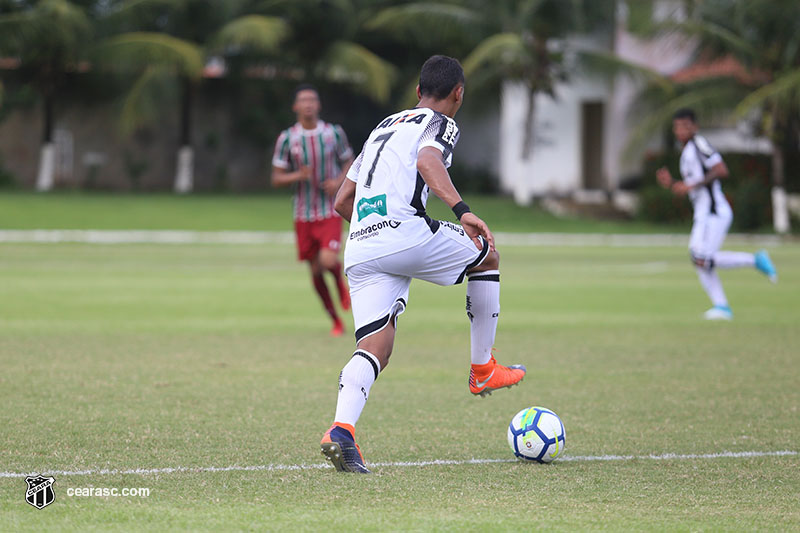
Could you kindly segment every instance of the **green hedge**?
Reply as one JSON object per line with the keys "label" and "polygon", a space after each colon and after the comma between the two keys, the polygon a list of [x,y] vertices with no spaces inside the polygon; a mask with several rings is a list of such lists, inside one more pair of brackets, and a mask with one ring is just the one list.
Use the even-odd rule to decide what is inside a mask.
{"label": "green hedge", "polygon": [[[730,171],[730,177],[723,181],[723,190],[734,211],[733,228],[739,231],[752,231],[771,224],[772,216],[771,211],[770,190],[771,160],[769,155],[740,153],[723,153],[722,156]],[[679,153],[670,152],[649,157],[644,161],[644,170],[638,215],[640,219],[657,223],[690,221],[693,216],[689,199],[677,197],[657,184],[655,176],[656,170],[665,165],[676,179],[680,176],[678,169]]]}
{"label": "green hedge", "polygon": [[2,156],[0,153],[0,189],[16,188],[17,183],[15,177],[12,173],[5,168]]}

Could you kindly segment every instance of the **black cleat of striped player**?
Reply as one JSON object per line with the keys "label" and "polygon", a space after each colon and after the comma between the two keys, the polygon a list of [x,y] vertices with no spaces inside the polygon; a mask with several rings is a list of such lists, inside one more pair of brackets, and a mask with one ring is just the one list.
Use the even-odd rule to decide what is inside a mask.
{"label": "black cleat of striped player", "polygon": [[330,460],[337,471],[367,474],[372,473],[365,465],[363,456],[350,431],[335,424],[325,433],[321,442],[321,452]]}

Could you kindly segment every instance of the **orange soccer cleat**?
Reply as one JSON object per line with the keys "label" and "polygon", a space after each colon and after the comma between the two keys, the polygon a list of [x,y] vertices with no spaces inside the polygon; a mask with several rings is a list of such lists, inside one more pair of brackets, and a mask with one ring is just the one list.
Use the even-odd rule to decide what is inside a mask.
{"label": "orange soccer cleat", "polygon": [[353,426],[346,424],[334,423],[331,427],[324,435],[321,442],[321,451],[333,464],[337,471],[357,473],[372,473],[366,468],[363,456],[354,440],[354,430]]}
{"label": "orange soccer cleat", "polygon": [[509,388],[519,383],[524,377],[526,373],[526,367],[523,365],[512,365],[507,367],[497,363],[492,354],[490,361],[485,364],[479,365],[472,364],[469,376],[469,389],[472,394],[484,397],[491,394],[492,391],[504,388]]}

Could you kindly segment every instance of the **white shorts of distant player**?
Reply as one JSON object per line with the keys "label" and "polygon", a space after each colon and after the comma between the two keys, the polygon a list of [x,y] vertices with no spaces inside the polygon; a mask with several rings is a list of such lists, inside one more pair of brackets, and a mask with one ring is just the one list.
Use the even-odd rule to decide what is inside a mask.
{"label": "white shorts of distant player", "polygon": [[480,251],[459,225],[440,221],[438,229],[431,239],[422,244],[406,250],[351,266],[346,272],[350,288],[350,294],[356,332],[356,342],[385,328],[391,318],[403,313],[408,303],[410,282],[414,278],[445,286],[459,284],[464,280],[467,271],[481,264],[488,254],[488,246],[481,236],[483,246]]}
{"label": "white shorts of distant player", "polygon": [[716,198],[712,205],[710,194],[704,194],[695,200],[694,207],[694,219],[689,244],[689,249],[692,259],[712,260],[715,253],[720,250],[725,239],[733,219],[733,213],[731,207],[724,198]]}

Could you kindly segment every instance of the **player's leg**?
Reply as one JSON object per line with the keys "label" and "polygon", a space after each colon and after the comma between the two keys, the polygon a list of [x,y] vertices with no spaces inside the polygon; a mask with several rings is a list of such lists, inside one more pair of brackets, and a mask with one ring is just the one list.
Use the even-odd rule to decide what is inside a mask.
{"label": "player's leg", "polygon": [[704,313],[704,317],[709,320],[728,320],[732,319],[732,313],[714,262],[714,255],[724,239],[724,233],[720,236],[720,230],[722,226],[714,215],[695,218],[690,239],[690,256],[701,284],[712,303],[712,307]]}
{"label": "player's leg", "polygon": [[[777,282],[777,272],[771,259],[765,250],[761,250],[754,254],[745,252],[726,251],[720,250],[713,253],[713,260],[715,268],[723,269],[744,268],[754,268],[766,275],[773,283]],[[717,241],[712,243],[712,247],[720,248],[732,221],[732,211],[725,211],[712,222],[711,238]]]}
{"label": "player's leg", "polygon": [[730,269],[750,267],[755,267],[755,254],[746,252],[730,251],[720,250],[714,254],[713,259],[715,266],[720,269]]}
{"label": "player's leg", "polygon": [[335,282],[339,297],[341,308],[346,311],[350,309],[350,301],[349,292],[342,273],[342,266],[339,260],[338,252],[330,248],[322,248],[319,255],[321,267],[325,271],[331,274]]}
{"label": "player's leg", "polygon": [[742,252],[724,251],[720,250],[729,230],[733,217],[729,207],[725,209],[721,209],[719,213],[708,217],[707,223],[705,242],[705,247],[710,253],[710,257],[713,262],[714,267],[720,269],[728,269],[750,267],[755,267],[755,255],[750,253]]}
{"label": "player's leg", "polygon": [[497,251],[490,251],[482,262],[467,272],[466,307],[467,313],[471,326],[471,364],[476,365],[482,365],[488,363],[491,358],[491,352],[495,339],[500,310],[500,288],[499,255]]}
{"label": "player's leg", "polygon": [[331,331],[331,335],[336,337],[341,336],[344,332],[344,325],[336,310],[326,283],[324,277],[324,269],[320,260],[320,253],[318,250],[309,260],[312,283],[325,309],[333,321],[333,325]]}
{"label": "player's leg", "polygon": [[713,258],[715,267],[721,269],[748,268],[754,268],[766,276],[773,283],[777,283],[777,271],[772,260],[766,250],[760,250],[755,253],[728,251],[721,250],[715,253]]}
{"label": "player's leg", "polygon": [[343,334],[344,328],[335,308],[323,276],[324,271],[319,260],[320,245],[314,234],[314,222],[295,221],[296,242],[299,260],[308,262],[313,287],[317,293],[326,311],[334,322],[331,334],[337,336]]}
{"label": "player's leg", "polygon": [[526,370],[523,365],[504,366],[497,364],[491,352],[494,343],[500,308],[500,289],[499,254],[489,250],[485,240],[479,250],[459,225],[440,221],[438,230],[428,242],[410,251],[403,252],[381,259],[382,263],[398,272],[441,285],[451,285],[460,283],[467,277],[467,315],[470,319],[471,355],[472,364],[469,381],[470,391],[474,394],[484,396],[497,389],[513,386],[523,379]]}
{"label": "player's leg", "polygon": [[338,293],[341,306],[343,310],[349,310],[350,306],[350,299],[349,292],[342,273],[342,267],[339,257],[339,253],[341,246],[342,219],[338,217],[331,217],[317,223],[315,227],[315,235],[320,245],[320,262],[322,267],[325,271],[330,272],[334,279]]}
{"label": "player's leg", "polygon": [[395,331],[394,316],[388,326],[381,331],[359,343],[350,360],[340,372],[337,405],[333,423],[322,439],[321,444],[322,453],[330,460],[338,471],[361,473],[370,473],[359,447],[355,441],[355,426],[366,404],[372,384],[376,381],[381,371],[385,368],[392,350]]}
{"label": "player's leg", "polygon": [[492,354],[500,311],[500,286],[499,253],[491,250],[482,262],[467,271],[467,291],[466,302],[467,314],[470,320],[471,354],[471,364],[469,386],[472,393],[483,397],[498,389],[512,386],[519,383],[524,377],[527,369],[522,365],[503,366],[497,363]]}
{"label": "player's leg", "polygon": [[356,326],[357,349],[340,373],[336,412],[333,424],[323,437],[321,444],[323,454],[331,460],[337,470],[361,473],[369,473],[359,448],[355,442],[355,426],[366,404],[371,387],[387,364],[393,348],[397,318],[405,309],[410,281],[409,277],[389,275],[375,270],[369,265],[357,265],[348,272],[351,284],[354,319]]}

